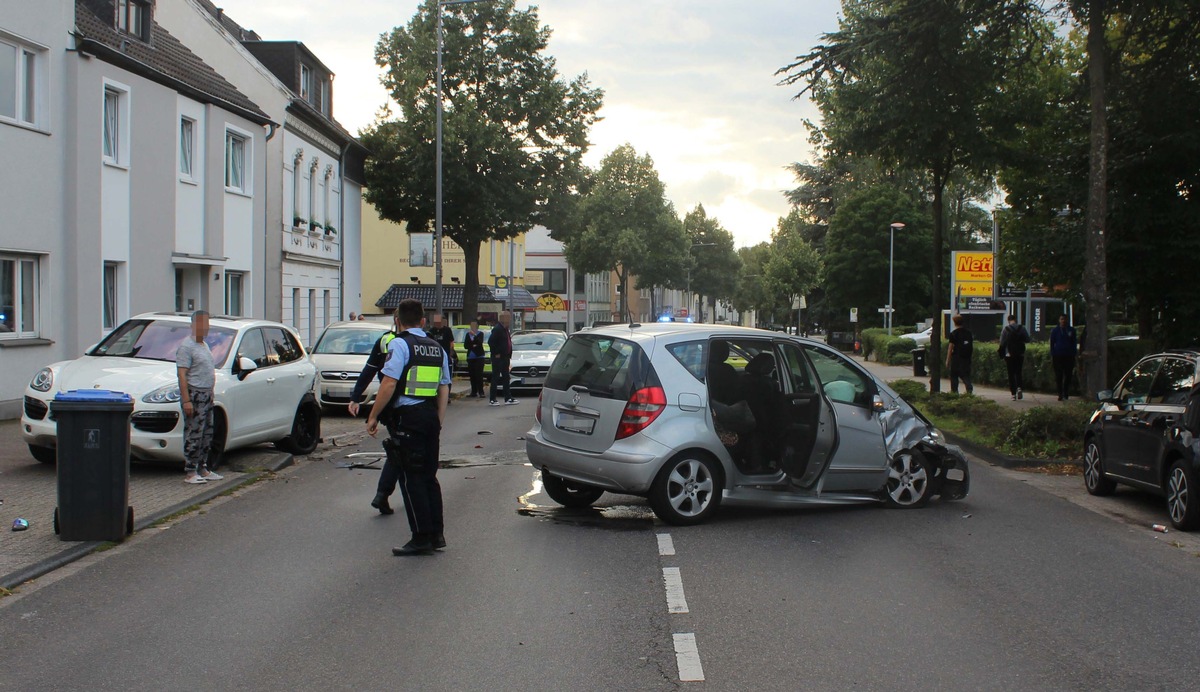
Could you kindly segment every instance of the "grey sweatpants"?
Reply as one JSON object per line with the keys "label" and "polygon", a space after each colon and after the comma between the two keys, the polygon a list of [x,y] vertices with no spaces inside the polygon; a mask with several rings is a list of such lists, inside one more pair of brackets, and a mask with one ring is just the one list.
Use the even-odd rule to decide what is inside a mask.
{"label": "grey sweatpants", "polygon": [[190,400],[193,406],[193,415],[185,418],[184,452],[185,453],[185,473],[202,473],[207,471],[207,463],[213,437],[213,391],[209,389],[198,389],[189,387]]}

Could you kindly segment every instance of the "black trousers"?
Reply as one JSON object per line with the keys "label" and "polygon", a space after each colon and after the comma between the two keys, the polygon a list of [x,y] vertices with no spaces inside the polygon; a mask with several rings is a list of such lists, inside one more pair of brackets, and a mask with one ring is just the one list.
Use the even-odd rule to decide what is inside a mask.
{"label": "black trousers", "polygon": [[483,381],[484,359],[480,357],[467,360],[468,371],[471,388],[471,396],[485,396]]}
{"label": "black trousers", "polygon": [[951,391],[958,394],[960,378],[965,386],[966,393],[973,393],[973,385],[971,379],[971,362],[969,358],[956,358],[952,356],[950,362],[950,373]]}
{"label": "black trousers", "polygon": [[406,452],[404,460],[399,464],[398,482],[411,532],[415,537],[442,534],[443,530],[443,508],[441,490],[437,478],[441,426],[438,419],[436,403],[430,402],[425,404],[398,407],[388,428],[390,438],[404,446]]}
{"label": "black trousers", "polygon": [[489,398],[492,402],[497,400],[497,388],[502,387],[503,400],[507,400],[512,398],[511,392],[510,373],[511,361],[507,358],[497,358],[493,357],[492,366],[492,378]]}
{"label": "black trousers", "polygon": [[1010,355],[1005,358],[1007,368],[1010,390],[1011,394],[1015,396],[1018,389],[1023,389],[1023,368],[1024,354],[1017,356]]}
{"label": "black trousers", "polygon": [[1072,382],[1072,377],[1075,366],[1075,359],[1074,355],[1068,355],[1066,356],[1052,356],[1052,363],[1055,374],[1056,388],[1058,396],[1063,399],[1068,398]]}

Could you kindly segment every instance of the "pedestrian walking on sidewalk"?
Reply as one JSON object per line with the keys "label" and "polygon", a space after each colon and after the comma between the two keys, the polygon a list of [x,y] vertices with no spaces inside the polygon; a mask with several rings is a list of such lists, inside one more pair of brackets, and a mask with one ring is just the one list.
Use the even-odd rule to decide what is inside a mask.
{"label": "pedestrian walking on sidewalk", "polygon": [[474,319],[469,322],[470,327],[464,338],[469,379],[471,388],[470,398],[482,398],[486,396],[483,384],[483,373],[486,355],[485,346],[485,336],[479,328],[478,319]]}
{"label": "pedestrian walking on sidewalk", "polygon": [[424,309],[418,300],[404,299],[398,309],[398,320],[403,332],[389,343],[389,355],[383,369],[384,378],[367,421],[367,433],[376,436],[383,411],[391,406],[391,416],[386,425],[389,437],[383,448],[401,471],[399,483],[411,532],[411,541],[391,551],[396,556],[426,555],[445,546],[442,495],[437,478],[440,436],[448,403],[450,377],[449,360],[440,344],[424,332]]}
{"label": "pedestrian walking on sidewalk", "polygon": [[1008,323],[1002,332],[999,345],[999,354],[1006,362],[1010,390],[1013,400],[1023,399],[1023,362],[1027,344],[1030,340],[1030,336],[1024,326],[1018,323],[1016,316],[1009,314]]}
{"label": "pedestrian walking on sidewalk", "polygon": [[[348,410],[351,416],[357,416],[360,408],[360,401],[371,381],[377,377],[382,381],[383,377],[382,369],[388,357],[390,342],[398,336],[401,330],[394,314],[392,329],[382,335],[373,346],[366,363],[358,378],[351,394]],[[391,457],[387,457],[384,461],[377,486],[377,492],[370,504],[382,514],[391,516],[394,512],[390,505],[389,500],[397,485],[400,474],[400,468],[392,461]],[[386,427],[390,409],[385,409],[381,421]]]}
{"label": "pedestrian walking on sidewalk", "polygon": [[1050,350],[1055,377],[1058,400],[1063,401],[1068,400],[1078,348],[1078,341],[1075,328],[1069,324],[1067,314],[1059,315],[1058,325],[1050,333]]}
{"label": "pedestrian walking on sidewalk", "polygon": [[207,468],[213,437],[213,391],[215,383],[215,370],[212,352],[205,340],[208,334],[210,317],[208,311],[198,310],[192,314],[190,336],[178,346],[175,356],[182,409],[185,419],[184,449],[185,459],[185,483],[201,484],[211,481],[222,480],[222,476]]}
{"label": "pedestrian walking on sidewalk", "polygon": [[[488,343],[492,360],[492,379],[489,398],[492,406],[517,404],[518,402],[511,394],[510,372],[513,347],[510,328],[512,314],[508,311],[502,311],[499,316],[498,322],[493,328],[489,336]],[[502,389],[503,403],[497,400],[497,389]]]}
{"label": "pedestrian walking on sidewalk", "polygon": [[954,394],[959,392],[959,379],[964,383],[966,394],[973,394],[973,387],[971,379],[971,360],[973,353],[973,333],[963,325],[964,319],[961,314],[957,314],[952,317],[955,328],[948,336],[948,348],[946,364],[950,374],[951,390]]}

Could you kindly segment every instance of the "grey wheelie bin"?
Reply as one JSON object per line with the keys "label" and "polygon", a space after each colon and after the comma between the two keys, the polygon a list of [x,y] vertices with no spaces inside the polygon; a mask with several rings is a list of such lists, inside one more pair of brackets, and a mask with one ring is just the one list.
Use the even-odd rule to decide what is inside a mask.
{"label": "grey wheelie bin", "polygon": [[128,394],[103,390],[76,390],[58,394],[49,406],[57,424],[57,505],[54,515],[55,531],[63,541],[121,541],[133,531],[133,511],[129,504],[130,419],[134,408],[133,400]]}

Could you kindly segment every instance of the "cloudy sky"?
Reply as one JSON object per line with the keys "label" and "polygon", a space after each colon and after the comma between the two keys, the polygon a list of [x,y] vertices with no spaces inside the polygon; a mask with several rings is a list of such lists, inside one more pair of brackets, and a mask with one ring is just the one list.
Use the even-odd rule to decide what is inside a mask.
{"label": "cloudy sky", "polygon": [[[792,100],[795,90],[777,86],[774,71],[817,43],[822,33],[836,29],[840,0],[763,0],[753,3],[736,0],[544,0],[538,4],[540,18],[553,29],[549,52],[557,58],[561,74],[571,77],[587,71],[593,85],[605,90],[604,120],[593,127],[589,166],[625,141],[652,158],[680,215],[700,203],[733,232],[740,246],[767,240],[776,221],[789,210],[781,192],[795,184],[784,166],[812,158],[802,120],[817,117],[809,102]],[[370,123],[386,99],[373,58],[373,48],[381,32],[407,23],[416,10],[418,0],[217,0],[232,18],[270,40],[301,40],[336,73],[334,115],[353,133]]]}

